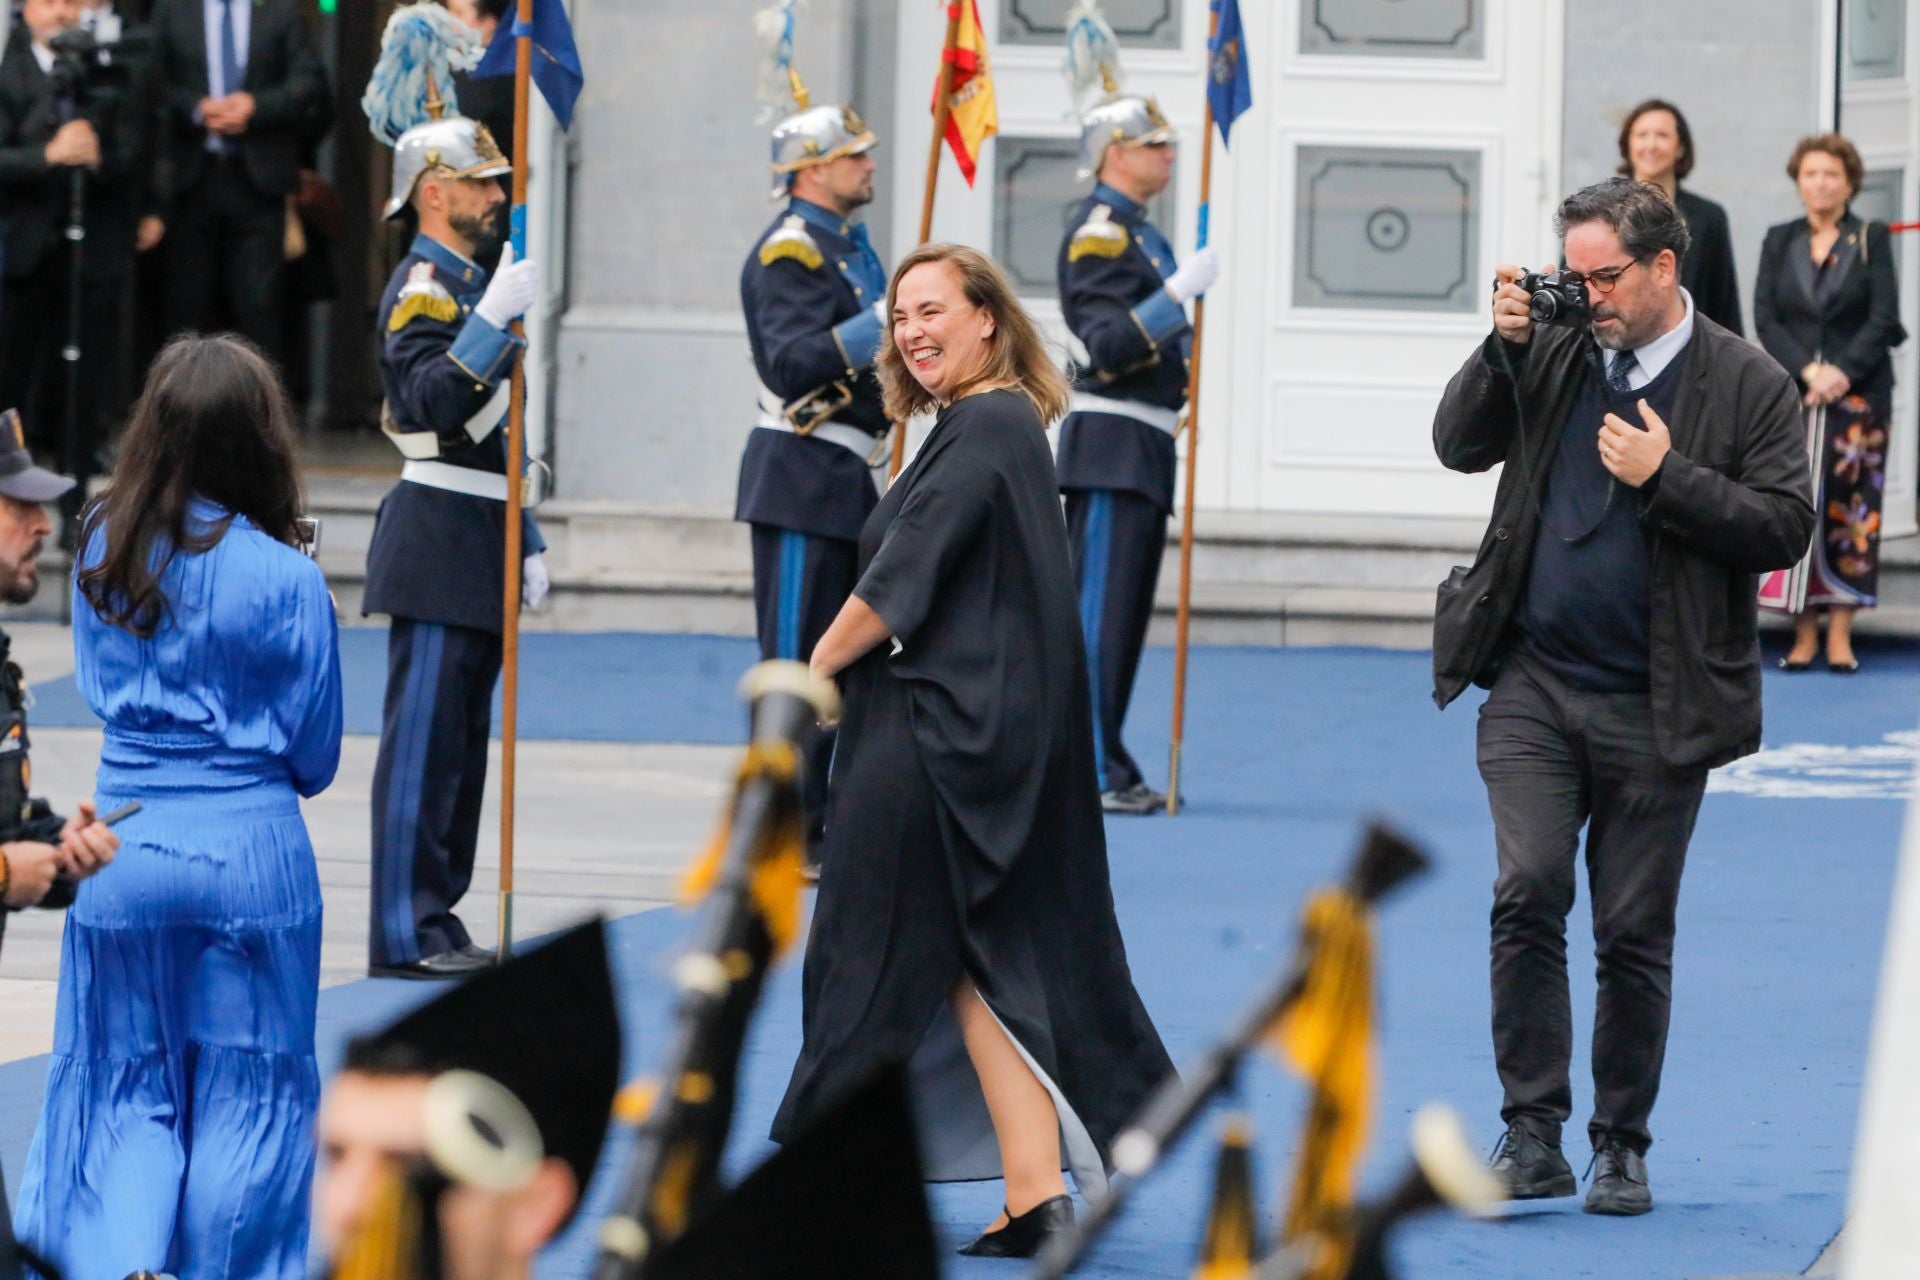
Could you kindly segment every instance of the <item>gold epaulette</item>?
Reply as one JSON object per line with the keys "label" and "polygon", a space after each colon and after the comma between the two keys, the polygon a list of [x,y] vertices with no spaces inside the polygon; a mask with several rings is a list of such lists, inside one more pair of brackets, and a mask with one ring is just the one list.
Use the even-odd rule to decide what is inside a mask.
{"label": "gold epaulette", "polygon": [[1069,262],[1076,262],[1085,257],[1116,258],[1125,252],[1130,241],[1130,236],[1125,228],[1112,220],[1110,206],[1100,205],[1094,208],[1087,220],[1075,232],[1070,242],[1068,252]]}
{"label": "gold epaulette", "polygon": [[432,263],[422,261],[410,271],[408,280],[399,293],[388,321],[388,332],[398,332],[415,319],[423,317],[443,323],[452,323],[459,320],[461,313],[460,306],[448,290],[435,278]]}
{"label": "gold epaulette", "polygon": [[764,268],[782,259],[793,259],[811,271],[823,266],[825,259],[823,252],[807,231],[804,219],[797,215],[791,215],[785,219],[781,226],[762,243],[759,252],[759,261]]}

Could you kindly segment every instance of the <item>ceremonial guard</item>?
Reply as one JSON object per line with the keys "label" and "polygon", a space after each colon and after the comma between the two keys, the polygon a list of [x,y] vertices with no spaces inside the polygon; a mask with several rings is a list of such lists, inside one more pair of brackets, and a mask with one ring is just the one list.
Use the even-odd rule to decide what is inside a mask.
{"label": "ceremonial guard", "polygon": [[[798,76],[787,71],[796,110],[778,122],[771,135],[772,196],[788,201],[745,259],[740,286],[751,351],[761,384],[760,417],[742,456],[735,519],[751,523],[757,629],[762,657],[805,661],[854,586],[858,534],[879,497],[874,470],[886,461],[890,428],[872,366],[884,332],[887,272],[855,212],[874,199],[874,137],[851,106],[811,106]],[[808,747],[806,777],[809,850],[819,845],[833,737],[823,732]]]}
{"label": "ceremonial guard", "polygon": [[[406,459],[399,483],[383,498],[369,550],[363,613],[390,615],[389,672],[372,798],[372,898],[369,965],[377,976],[456,977],[492,963],[491,953],[475,946],[454,909],[471,882],[488,758],[493,690],[501,668],[505,563],[507,378],[526,343],[508,330],[534,301],[539,284],[534,262],[515,261],[509,245],[491,275],[475,260],[504,240],[506,197],[497,179],[511,167],[484,126],[452,114],[409,127],[397,137],[387,220],[413,210],[419,232],[388,283],[378,312],[384,431]],[[524,529],[523,599],[531,609],[548,587],[541,535],[528,515]],[[370,91],[368,109],[377,126],[394,115]],[[416,5],[394,18],[427,10],[452,23],[435,5]]]}
{"label": "ceremonial guard", "polygon": [[1106,812],[1144,815],[1164,808],[1166,798],[1149,786],[1122,741],[1122,728],[1150,617],[1173,501],[1178,421],[1187,396],[1191,329],[1183,305],[1201,294],[1218,274],[1217,259],[1207,248],[1180,265],[1167,238],[1147,219],[1147,203],[1167,187],[1175,160],[1174,129],[1151,97],[1112,96],[1083,116],[1080,179],[1096,178],[1093,190],[1072,213],[1057,267],[1064,319],[1087,355],[1077,370],[1071,412],[1061,426],[1056,464],[1070,530],[1093,697],[1097,768]]}

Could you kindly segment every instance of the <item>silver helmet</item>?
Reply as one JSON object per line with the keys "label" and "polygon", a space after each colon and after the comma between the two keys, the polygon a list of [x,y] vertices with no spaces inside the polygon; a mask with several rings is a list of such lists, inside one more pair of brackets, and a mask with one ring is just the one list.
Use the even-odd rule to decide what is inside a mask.
{"label": "silver helmet", "polygon": [[1151,96],[1129,96],[1111,97],[1088,111],[1082,118],[1079,179],[1084,181],[1097,175],[1104,161],[1108,148],[1114,145],[1148,145],[1175,141],[1176,131]]}
{"label": "silver helmet", "polygon": [[770,167],[776,178],[771,193],[776,199],[787,194],[792,175],[802,169],[826,164],[845,156],[862,154],[876,146],[876,138],[850,105],[827,105],[803,108],[779,121],[772,130]]}
{"label": "silver helmet", "polygon": [[511,173],[511,165],[483,123],[460,116],[450,116],[409,127],[395,143],[390,197],[384,208],[385,219],[397,219],[410,202],[422,178],[430,173],[462,179],[496,178]]}

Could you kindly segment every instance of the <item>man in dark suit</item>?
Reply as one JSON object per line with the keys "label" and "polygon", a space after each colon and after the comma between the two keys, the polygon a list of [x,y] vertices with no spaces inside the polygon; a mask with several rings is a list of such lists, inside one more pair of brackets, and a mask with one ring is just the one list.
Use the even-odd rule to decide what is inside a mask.
{"label": "man in dark suit", "polygon": [[1180,265],[1166,237],[1147,218],[1147,206],[1170,182],[1175,158],[1173,130],[1153,99],[1122,95],[1095,106],[1082,121],[1082,179],[1096,179],[1093,190],[1074,210],[1056,262],[1064,319],[1088,354],[1076,377],[1073,409],[1061,426],[1057,465],[1071,535],[1094,702],[1095,748],[1104,811],[1144,816],[1164,809],[1167,798],[1149,785],[1122,741],[1122,729],[1150,618],[1173,500],[1177,422],[1187,397],[1191,330],[1183,305],[1203,292],[1217,273],[1216,256],[1205,248]]}
{"label": "man in dark suit", "polygon": [[48,43],[77,22],[76,0],[26,0],[22,28],[15,32],[0,63],[0,196],[6,210],[4,296],[0,301],[0,403],[18,405],[34,435],[30,443],[45,456],[59,448],[65,416],[65,375],[61,353],[68,331],[72,249],[66,237],[75,174],[85,174],[81,355],[80,458],[89,457],[107,418],[124,408],[126,378],[119,320],[131,271],[145,164],[145,132],[132,80],[91,77],[67,90],[55,82],[56,56]]}
{"label": "man in dark suit", "polygon": [[171,204],[167,224],[167,310],[170,329],[213,328],[224,318],[276,360],[284,357],[286,198],[298,190],[302,144],[329,119],[330,100],[325,71],[314,50],[297,0],[160,0],[153,17],[156,69],[164,96],[165,156],[171,175]]}

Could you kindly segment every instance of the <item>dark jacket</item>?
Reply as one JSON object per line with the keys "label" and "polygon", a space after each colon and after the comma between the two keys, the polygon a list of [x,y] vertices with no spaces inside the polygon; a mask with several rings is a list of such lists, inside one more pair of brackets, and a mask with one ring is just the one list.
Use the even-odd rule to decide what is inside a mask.
{"label": "dark jacket", "polygon": [[[6,212],[5,271],[8,279],[21,280],[33,274],[62,240],[69,213],[72,168],[48,164],[44,148],[60,127],[54,83],[40,68],[25,27],[17,27],[0,62],[0,207]],[[127,91],[135,96],[112,96],[90,104],[79,114],[93,124],[101,146],[101,166],[89,175],[85,190],[87,236],[83,269],[90,280],[119,279],[132,271],[135,234],[146,190],[148,135],[137,87]]]}
{"label": "dark jacket", "polygon": [[[1758,749],[1761,731],[1761,681],[1756,624],[1756,574],[1793,565],[1805,552],[1815,521],[1798,399],[1790,379],[1764,353],[1697,313],[1670,428],[1673,445],[1650,487],[1625,494],[1640,505],[1650,548],[1650,693],[1657,748],[1672,766],[1716,766]],[[1536,327],[1531,344],[1515,347],[1490,334],[1447,386],[1433,423],[1436,454],[1448,469],[1479,473],[1505,461],[1489,525],[1471,569],[1456,569],[1438,593],[1434,636],[1435,702],[1444,708],[1471,682],[1490,686],[1512,640],[1510,627],[1525,586],[1539,519],[1535,497],[1580,384],[1585,335],[1568,329]],[[1503,350],[1511,361],[1519,383],[1517,389],[1501,366]]]}
{"label": "dark jacket", "polygon": [[[377,313],[385,417],[393,430],[408,434],[431,432],[438,442],[437,463],[496,475],[506,475],[506,384],[526,343],[472,313],[490,279],[483,269],[421,233],[391,276]],[[506,503],[401,479],[382,501],[369,547],[362,611],[500,634],[503,624]],[[523,556],[546,548],[529,509],[523,508]]]}
{"label": "dark jacket", "polygon": [[[242,89],[254,96],[256,112],[246,132],[235,139],[242,164],[253,186],[264,194],[294,194],[298,189],[302,142],[325,130],[332,112],[325,69],[310,41],[302,6],[294,0],[253,0]],[[194,119],[200,101],[210,93],[203,0],[158,0],[152,19],[155,67],[165,104],[165,149],[173,197],[191,194],[204,176],[209,156],[206,129]]]}
{"label": "dark jacket", "polygon": [[[1074,371],[1076,390],[1103,398],[1136,402],[1162,410],[1180,410],[1187,398],[1191,331],[1184,308],[1165,292],[1164,283],[1176,266],[1171,245],[1148,220],[1146,208],[1105,184],[1100,184],[1071,211],[1056,263],[1063,318],[1088,355],[1085,366]],[[1176,452],[1172,433],[1121,414],[1076,410],[1062,423],[1055,465],[1062,490],[1114,490],[1140,494],[1168,513],[1172,510]]]}
{"label": "dark jacket", "polygon": [[1906,338],[1899,316],[1897,274],[1886,224],[1865,223],[1850,213],[1843,221],[1833,251],[1843,277],[1820,305],[1813,295],[1813,269],[1808,249],[1807,223],[1803,217],[1770,228],[1763,244],[1754,297],[1756,336],[1763,347],[1798,381],[1801,370],[1817,358],[1837,366],[1850,378],[1851,392],[1877,402],[1883,413],[1889,408],[1893,378],[1891,350]]}
{"label": "dark jacket", "polygon": [[[866,263],[853,226],[816,207],[794,199],[765,229],[741,266],[740,293],[752,358],[761,387],[790,411],[808,402],[832,409],[823,419],[871,434],[877,451],[890,430],[874,365],[884,331],[872,307],[885,299],[886,273]],[[735,519],[853,543],[879,497],[864,457],[839,444],[786,431],[750,430],[737,481]]]}
{"label": "dark jacket", "polygon": [[[0,630],[0,843],[19,841],[58,843],[65,820],[41,800],[32,798],[28,793],[30,740],[27,730],[23,673],[10,657],[11,639]],[[38,905],[52,910],[66,907],[74,900],[74,883],[58,879]],[[0,943],[3,943],[9,909],[0,905]]]}
{"label": "dark jacket", "polygon": [[1697,311],[1736,334],[1744,335],[1738,284],[1728,219],[1722,205],[1681,187],[1674,201],[1690,231],[1691,245],[1681,267],[1681,283],[1692,295]]}

